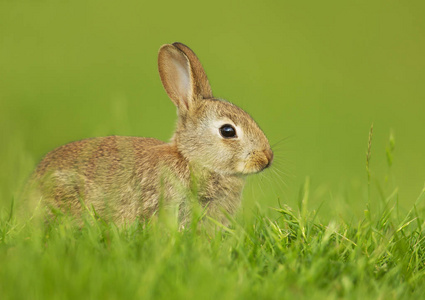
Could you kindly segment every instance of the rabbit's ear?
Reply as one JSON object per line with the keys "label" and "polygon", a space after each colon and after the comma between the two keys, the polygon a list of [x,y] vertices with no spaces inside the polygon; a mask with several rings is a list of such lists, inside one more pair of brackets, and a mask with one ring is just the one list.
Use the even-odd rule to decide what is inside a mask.
{"label": "rabbit's ear", "polygon": [[194,79],[194,83],[195,95],[200,96],[205,99],[213,98],[212,90],[205,72],[203,67],[199,60],[195,54],[190,48],[185,45],[181,43],[176,42],[172,44],[182,51],[188,57],[191,69]]}
{"label": "rabbit's ear", "polygon": [[210,86],[204,70],[196,55],[186,46],[180,43],[175,43],[172,45],[164,45],[160,48],[158,56],[158,66],[161,80],[166,91],[170,98],[180,110],[189,110],[193,104],[193,102],[203,98],[212,98],[212,94]]}

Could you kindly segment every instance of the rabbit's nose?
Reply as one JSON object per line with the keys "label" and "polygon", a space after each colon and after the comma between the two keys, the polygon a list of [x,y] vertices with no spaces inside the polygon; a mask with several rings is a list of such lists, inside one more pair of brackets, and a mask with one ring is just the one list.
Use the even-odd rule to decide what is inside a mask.
{"label": "rabbit's nose", "polygon": [[266,166],[264,167],[266,168],[270,166],[273,160],[274,155],[271,149],[268,149],[263,151],[268,161]]}

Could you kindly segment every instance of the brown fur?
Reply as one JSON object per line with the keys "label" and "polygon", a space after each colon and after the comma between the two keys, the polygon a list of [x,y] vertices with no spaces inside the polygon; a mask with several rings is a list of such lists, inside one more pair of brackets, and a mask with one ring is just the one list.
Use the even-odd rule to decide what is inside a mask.
{"label": "brown fur", "polygon": [[[36,168],[31,181],[46,205],[78,216],[84,209],[93,207],[98,214],[109,220],[121,223],[152,216],[161,204],[165,207],[176,208],[181,225],[187,223],[190,215],[190,199],[192,191],[196,191],[196,197],[200,205],[206,208],[208,215],[222,222],[226,221],[226,214],[234,214],[239,206],[245,176],[262,170],[270,165],[273,155],[266,137],[252,118],[244,111],[231,103],[213,98],[209,83],[201,64],[192,50],[180,43],[161,46],[158,57],[158,67],[165,90],[178,109],[179,116],[175,133],[170,143],[166,143],[150,138],[116,136],[92,138],[71,143],[60,147],[48,153]],[[224,124],[230,124],[235,127],[238,134],[237,138],[222,138],[218,129]]]}

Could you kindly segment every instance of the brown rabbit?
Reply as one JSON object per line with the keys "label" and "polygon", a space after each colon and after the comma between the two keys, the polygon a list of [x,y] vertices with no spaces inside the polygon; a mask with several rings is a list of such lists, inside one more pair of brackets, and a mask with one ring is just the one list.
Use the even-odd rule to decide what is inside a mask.
{"label": "brown rabbit", "polygon": [[259,172],[268,167],[273,159],[273,153],[266,137],[253,119],[244,111],[231,103],[214,98],[204,69],[193,51],[181,43],[166,44],[160,48],[158,58],[159,73],[166,92],[178,109],[178,119],[174,135],[169,143],[150,138],[115,136],[91,138],[66,144],[48,153],[37,167],[33,175],[32,182],[36,187],[42,202],[51,208],[78,215],[86,208],[94,208],[97,214],[116,223],[131,222],[139,218],[147,218],[157,211],[161,203],[166,207],[175,207],[181,225],[188,221],[190,214],[189,197],[196,191],[196,198],[207,214],[221,222],[226,222],[226,214],[234,214],[239,205],[246,175]]}

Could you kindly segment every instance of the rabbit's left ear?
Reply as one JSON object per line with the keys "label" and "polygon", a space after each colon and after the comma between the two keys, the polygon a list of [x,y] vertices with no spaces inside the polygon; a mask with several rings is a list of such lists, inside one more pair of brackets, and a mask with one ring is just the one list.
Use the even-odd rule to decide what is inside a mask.
{"label": "rabbit's left ear", "polygon": [[160,49],[158,56],[158,67],[162,83],[168,95],[180,111],[190,110],[195,101],[205,98],[212,98],[213,96],[206,74],[199,60],[191,49],[180,43],[163,45]]}

